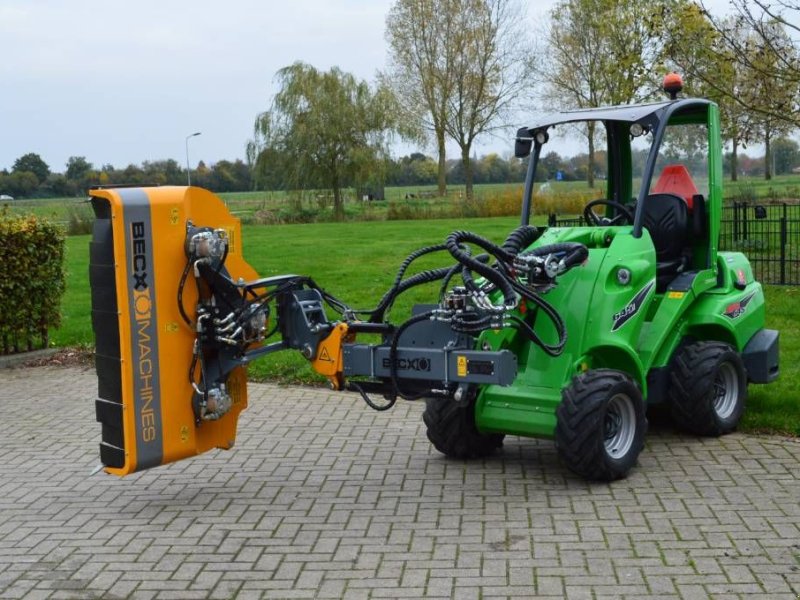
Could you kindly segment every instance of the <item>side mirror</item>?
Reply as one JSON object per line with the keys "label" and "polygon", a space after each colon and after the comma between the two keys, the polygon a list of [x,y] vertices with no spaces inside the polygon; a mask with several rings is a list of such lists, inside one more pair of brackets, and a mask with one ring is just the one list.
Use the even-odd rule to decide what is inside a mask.
{"label": "side mirror", "polygon": [[516,158],[525,158],[530,154],[533,141],[533,138],[529,129],[524,127],[517,130],[514,152]]}

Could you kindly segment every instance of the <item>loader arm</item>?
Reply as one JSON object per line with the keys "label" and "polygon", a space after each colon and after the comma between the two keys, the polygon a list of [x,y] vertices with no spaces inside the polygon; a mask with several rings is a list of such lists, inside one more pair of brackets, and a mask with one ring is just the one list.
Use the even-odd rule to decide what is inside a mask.
{"label": "loader arm", "polygon": [[[314,370],[327,378],[333,390],[356,390],[371,408],[389,409],[398,398],[448,397],[457,402],[475,397],[479,385],[510,386],[517,374],[517,358],[511,350],[478,347],[481,332],[514,327],[549,353],[560,353],[567,337],[559,316],[539,295],[555,285],[556,276],[583,262],[588,252],[581,243],[524,251],[539,235],[534,227],[520,228],[500,247],[470,232],[453,232],[444,243],[424,248],[407,257],[393,284],[373,310],[357,311],[331,295],[308,276],[288,274],[260,279],[242,257],[240,225],[215,195],[195,187],[93,189],[91,195],[96,217],[91,255],[93,323],[96,337],[98,381],[97,418],[102,424],[101,459],[108,473],[123,475],[193,456],[214,448],[229,449],[234,445],[239,414],[247,405],[246,368],[253,360],[280,351],[300,351]],[[463,282],[442,294],[439,303],[417,307],[411,318],[397,325],[384,321],[384,315],[399,294],[417,285],[441,280],[444,286],[457,275]],[[536,334],[528,314],[540,312],[553,321],[560,340],[547,345]],[[446,256],[450,264],[406,277],[406,269],[417,257],[438,252]],[[358,334],[379,335],[379,343],[359,343]],[[472,246],[487,252],[481,256],[472,256]]]}

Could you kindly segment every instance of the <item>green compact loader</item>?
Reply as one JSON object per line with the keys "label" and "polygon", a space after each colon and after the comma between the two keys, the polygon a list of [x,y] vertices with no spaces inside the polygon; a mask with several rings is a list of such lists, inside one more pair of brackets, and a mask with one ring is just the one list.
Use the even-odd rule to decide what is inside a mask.
{"label": "green compact loader", "polygon": [[[242,258],[239,224],[215,195],[194,187],[94,188],[91,193],[96,219],[91,247],[91,277],[98,380],[97,418],[102,424],[101,459],[107,472],[122,475],[234,444],[238,415],[247,405],[246,366],[256,358],[286,349],[300,352],[334,389],[356,391],[375,410],[389,409],[397,399],[424,399],[427,436],[439,452],[457,459],[485,457],[501,446],[505,435],[552,438],[566,467],[585,478],[608,481],[627,476],[644,446],[649,405],[665,404],[679,429],[708,437],[732,432],[743,413],[749,383],[768,383],[778,376],[778,332],[765,328],[765,297],[743,253],[718,251],[722,202],[722,157],[718,106],[705,99],[677,99],[674,89],[666,102],[559,112],[517,131],[515,154],[529,159],[520,224],[500,246],[468,230],[452,232],[444,242],[414,251],[402,264],[393,283],[374,308],[360,311],[329,294],[309,276],[289,275],[259,278]],[[530,225],[535,175],[549,137],[560,128],[593,122],[606,140],[605,197],[587,203],[580,226],[539,228]],[[397,296],[413,286],[434,282],[440,290],[435,303],[416,306],[407,320],[396,325],[384,318]],[[698,139],[706,150],[687,164],[673,162],[679,140]],[[437,253],[448,260],[443,266],[407,275],[411,263],[421,256]]]}

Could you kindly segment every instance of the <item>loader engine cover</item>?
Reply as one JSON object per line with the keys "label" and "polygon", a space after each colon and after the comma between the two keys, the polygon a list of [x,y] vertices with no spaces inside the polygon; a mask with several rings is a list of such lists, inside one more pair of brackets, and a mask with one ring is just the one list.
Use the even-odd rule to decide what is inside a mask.
{"label": "loader engine cover", "polygon": [[[194,389],[188,376],[196,333],[181,317],[178,302],[179,283],[187,261],[185,246],[187,223],[203,226],[210,224],[225,231],[228,246],[225,267],[232,278],[253,279],[257,273],[242,259],[240,225],[216,196],[198,187],[171,187],[103,188],[91,190],[91,201],[96,217],[90,249],[90,278],[92,302],[92,322],[96,343],[96,369],[98,378],[97,419],[102,425],[101,460],[108,473],[124,475],[196,455],[214,448],[230,449],[234,444],[239,413],[247,406],[245,366],[235,367],[225,383],[227,410],[218,420],[198,421],[193,405]],[[182,301],[186,311],[192,314],[199,298],[196,286],[184,286]]]}

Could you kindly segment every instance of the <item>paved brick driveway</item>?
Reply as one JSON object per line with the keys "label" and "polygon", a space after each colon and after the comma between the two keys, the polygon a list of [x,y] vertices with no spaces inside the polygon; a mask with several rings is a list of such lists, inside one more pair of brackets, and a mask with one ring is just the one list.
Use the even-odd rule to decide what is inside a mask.
{"label": "paved brick driveway", "polygon": [[421,404],[403,403],[388,413],[375,413],[354,396],[307,389],[251,385],[251,407],[243,416],[236,448],[120,479],[102,474],[92,475],[100,432],[93,415],[94,373],[83,369],[39,368],[0,371],[0,598],[398,598],[403,597],[470,598],[703,598],[760,597],[796,599],[800,593],[800,442],[735,434],[718,441],[679,437],[667,431],[654,432],[634,474],[613,485],[591,485],[571,476],[558,464],[551,442],[510,438],[499,457],[467,464],[443,459],[430,448],[421,425]]}

